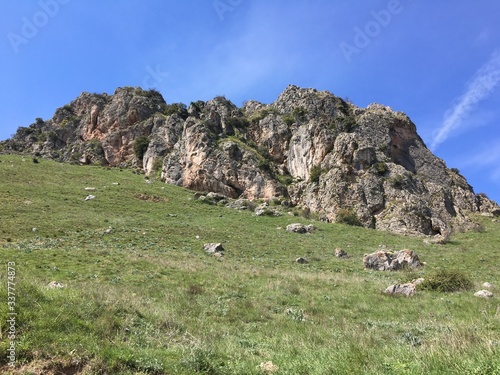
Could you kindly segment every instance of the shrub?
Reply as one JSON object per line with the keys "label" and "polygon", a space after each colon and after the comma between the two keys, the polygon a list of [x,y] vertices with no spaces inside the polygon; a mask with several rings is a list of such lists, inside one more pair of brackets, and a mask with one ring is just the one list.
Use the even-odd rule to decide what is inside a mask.
{"label": "shrub", "polygon": [[427,290],[433,290],[441,292],[446,292],[465,291],[469,290],[473,288],[473,284],[471,280],[468,275],[461,271],[455,270],[437,270],[430,274],[425,277],[425,281],[421,284],[421,288]]}
{"label": "shrub", "polygon": [[451,171],[457,174],[460,174],[460,172],[458,168],[451,168]]}
{"label": "shrub", "polygon": [[386,163],[384,162],[378,162],[373,165],[374,170],[380,175],[384,175],[388,170],[388,167]]}
{"label": "shrub", "polygon": [[269,160],[263,157],[261,158],[259,158],[257,164],[258,167],[263,170],[270,171],[271,167],[271,164]]}
{"label": "shrub", "polygon": [[289,174],[284,174],[282,175],[278,175],[277,178],[280,183],[286,186],[291,185],[293,182],[293,177]]}
{"label": "shrub", "polygon": [[155,89],[144,90],[144,89],[139,88],[135,91],[136,95],[145,97],[150,98],[154,97],[155,96],[161,96],[161,94]]}
{"label": "shrub", "polygon": [[163,112],[164,115],[169,116],[175,114],[176,114],[180,117],[185,120],[189,115],[187,110],[187,106],[183,103],[174,103],[166,106]]}
{"label": "shrub", "polygon": [[160,177],[162,170],[164,162],[163,158],[156,158],[154,162],[152,167],[152,171],[156,174],[157,177]]}
{"label": "shrub", "polygon": [[391,186],[397,189],[401,189],[403,188],[405,183],[405,179],[403,175],[396,175],[396,176],[389,178],[388,182],[392,185]]}
{"label": "shrub", "polygon": [[139,160],[142,160],[145,153],[147,151],[150,140],[147,136],[139,136],[135,141],[133,145],[133,149],[136,156]]}
{"label": "shrub", "polygon": [[231,116],[233,117],[229,117],[224,120],[227,125],[233,128],[244,128],[248,126],[249,124],[248,120],[244,117],[237,117]]}
{"label": "shrub", "polygon": [[334,131],[335,133],[350,132],[356,125],[356,120],[351,116],[337,116],[330,124],[330,129]]}
{"label": "shrub", "polygon": [[362,224],[355,213],[352,210],[348,209],[341,209],[337,212],[336,217],[336,222],[353,226],[362,226]]}
{"label": "shrub", "polygon": [[270,112],[266,109],[262,109],[254,113],[250,118],[250,122],[254,123],[258,123],[259,122],[266,117],[269,113]]}
{"label": "shrub", "polygon": [[294,116],[290,114],[283,116],[283,119],[285,123],[287,126],[291,126],[295,121]]}
{"label": "shrub", "polygon": [[297,107],[293,109],[292,114],[296,121],[305,121],[306,119],[307,114],[307,110],[303,107]]}
{"label": "shrub", "polygon": [[322,173],[324,173],[325,170],[319,166],[313,166],[310,171],[310,175],[309,180],[311,183],[315,183],[319,182],[319,179]]}

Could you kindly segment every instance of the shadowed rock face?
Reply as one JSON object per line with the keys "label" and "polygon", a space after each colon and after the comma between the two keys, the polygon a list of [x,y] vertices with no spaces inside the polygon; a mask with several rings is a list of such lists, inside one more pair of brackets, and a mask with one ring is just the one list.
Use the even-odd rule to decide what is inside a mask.
{"label": "shadowed rock face", "polygon": [[[233,198],[244,196],[250,199],[284,196],[294,204],[318,213],[323,220],[336,221],[343,215],[349,214],[364,226],[400,233],[447,236],[452,229],[466,229],[474,225],[468,216],[474,212],[500,215],[500,207],[484,196],[477,196],[463,176],[447,168],[444,162],[432,154],[417,134],[415,125],[405,114],[376,103],[362,109],[329,93],[289,85],[273,104],[267,105],[250,100],[240,109],[223,97],[193,103],[188,107],[166,103],[159,93],[138,88],[118,88],[113,95],[84,93],[71,103],[58,109],[51,120],[38,122],[26,128],[20,128],[12,139],[2,143],[5,151],[31,152],[64,162],[95,163],[106,165],[139,167],[149,174],[161,175],[163,181],[196,190],[217,192]],[[141,155],[133,150],[138,138],[147,143]]]}

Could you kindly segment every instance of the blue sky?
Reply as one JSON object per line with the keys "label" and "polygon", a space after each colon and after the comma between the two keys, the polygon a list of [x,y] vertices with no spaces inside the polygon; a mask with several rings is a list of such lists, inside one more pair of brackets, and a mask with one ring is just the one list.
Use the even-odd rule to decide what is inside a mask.
{"label": "blue sky", "polygon": [[469,0],[363,0],[175,0],[25,0],[4,2],[0,20],[0,102],[0,140],[10,137],[18,126],[30,125],[36,117],[51,118],[56,108],[73,100],[83,91],[113,93],[118,86],[140,86],[159,90],[167,102],[206,100],[222,94],[239,106],[250,98],[269,104],[290,84],[327,90],[362,107],[377,102],[407,113],[417,126],[418,132],[429,147],[451,167],[457,167],[477,192],[483,192],[500,202],[500,29],[498,22],[500,3],[496,0],[473,1]]}

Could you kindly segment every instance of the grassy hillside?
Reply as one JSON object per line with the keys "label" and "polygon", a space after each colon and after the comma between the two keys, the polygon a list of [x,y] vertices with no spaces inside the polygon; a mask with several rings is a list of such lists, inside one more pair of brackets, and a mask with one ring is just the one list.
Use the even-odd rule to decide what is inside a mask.
{"label": "grassy hillside", "polygon": [[[420,238],[403,237],[357,227],[313,222],[318,229],[311,235],[292,234],[283,229],[292,222],[311,223],[303,217],[257,217],[248,212],[204,204],[194,200],[192,192],[155,181],[149,185],[143,177],[128,170],[75,166],[15,156],[0,156],[0,264],[0,319],[0,372],[16,374],[347,374],[500,374],[500,276],[499,272],[500,224],[489,218],[478,217],[485,231],[456,234],[447,245],[428,245]],[[420,291],[412,299],[386,296],[383,289],[396,282],[424,276],[440,268],[467,272],[475,283],[475,290],[451,293]],[[419,272],[379,272],[363,270],[362,255],[377,250],[381,244],[394,251],[408,248],[416,251],[427,266]],[[15,262],[16,369],[8,365],[8,262]],[[222,242],[227,252],[222,260],[204,254],[203,243]],[[472,296],[485,281],[493,284],[494,297],[487,300]],[[333,251],[340,246],[351,256],[346,259],[335,258]],[[311,262],[300,266],[293,260],[301,255]],[[66,287],[52,290],[47,284],[58,281]],[[276,367],[260,368],[261,363],[270,361]],[[89,193],[97,198],[83,201]]]}

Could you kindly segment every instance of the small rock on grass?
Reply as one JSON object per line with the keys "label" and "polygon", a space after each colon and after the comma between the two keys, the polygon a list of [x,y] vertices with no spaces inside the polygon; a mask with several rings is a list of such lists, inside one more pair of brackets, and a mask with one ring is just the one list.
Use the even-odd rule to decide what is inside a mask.
{"label": "small rock on grass", "polygon": [[309,263],[308,260],[302,257],[300,257],[296,259],[295,262],[299,264],[305,264]]}
{"label": "small rock on grass", "polygon": [[221,243],[207,243],[205,244],[204,245],[204,249],[207,254],[218,254],[222,255],[224,251],[224,249]]}
{"label": "small rock on grass", "polygon": [[292,223],[294,224],[289,224],[286,228],[287,231],[301,234],[310,233],[316,229],[313,225],[306,225],[299,223]]}
{"label": "small rock on grass", "polygon": [[49,283],[48,286],[51,289],[59,289],[64,288],[64,285],[58,282],[54,281],[53,281]]}
{"label": "small rock on grass", "polygon": [[259,366],[259,368],[262,372],[267,373],[274,373],[278,371],[279,369],[279,367],[273,364],[272,361],[268,361],[266,362],[262,362]]}
{"label": "small rock on grass", "polygon": [[348,256],[347,252],[344,250],[340,248],[336,248],[335,251],[335,256],[339,258],[347,258]]}
{"label": "small rock on grass", "polygon": [[482,298],[489,298],[493,297],[493,293],[487,290],[480,290],[474,294],[474,296]]}
{"label": "small rock on grass", "polygon": [[396,284],[388,287],[385,291],[386,294],[397,295],[404,295],[408,297],[415,295],[416,291],[416,287],[415,284],[411,283],[407,283],[405,284]]}

